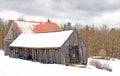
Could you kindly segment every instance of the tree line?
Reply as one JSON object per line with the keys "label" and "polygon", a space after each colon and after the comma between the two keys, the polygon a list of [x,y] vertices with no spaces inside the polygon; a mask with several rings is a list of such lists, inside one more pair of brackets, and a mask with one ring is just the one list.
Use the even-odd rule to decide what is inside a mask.
{"label": "tree line", "polygon": [[[63,30],[76,29],[80,34],[86,44],[87,48],[87,53],[89,58],[89,56],[94,56],[98,55],[100,50],[104,50],[106,52],[106,56],[118,58],[120,58],[120,30],[118,29],[110,29],[106,26],[105,25],[101,28],[98,28],[100,29],[94,27],[94,24],[93,26],[89,26],[89,25],[84,26],[80,24],[78,24],[78,23],[73,26],[72,25],[70,22],[68,22],[63,24],[62,23],[61,27]],[[0,21],[0,49],[4,49],[4,39],[7,33],[9,28],[12,23],[12,20],[7,21],[9,22],[5,22],[1,20]],[[49,21],[50,23],[50,20]]]}
{"label": "tree line", "polygon": [[80,34],[86,44],[87,48],[87,51],[88,57],[91,56],[96,56],[100,55],[100,51],[104,53],[101,54],[105,54],[106,52],[106,56],[111,57],[120,58],[120,29],[111,28],[110,30],[106,25],[105,26],[104,24],[102,28],[95,28],[94,25],[90,26],[87,25],[83,27],[83,25],[79,24],[74,25],[76,26],[71,26],[71,23],[67,23],[63,25],[62,26],[63,30],[74,29],[76,29]]}
{"label": "tree line", "polygon": [[4,49],[4,39],[8,31],[11,24],[12,24],[12,20],[8,20],[7,22],[2,21],[2,19],[0,19],[0,49]]}

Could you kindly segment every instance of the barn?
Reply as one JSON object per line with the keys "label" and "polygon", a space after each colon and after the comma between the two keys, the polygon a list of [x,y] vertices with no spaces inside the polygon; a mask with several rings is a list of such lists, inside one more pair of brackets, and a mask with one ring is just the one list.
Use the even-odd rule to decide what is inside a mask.
{"label": "barn", "polygon": [[65,64],[65,65],[73,63],[76,64],[85,64],[87,63],[86,48],[84,41],[82,39],[76,30],[68,30],[66,31],[60,31],[54,32],[40,33],[24,34],[20,34],[10,45],[10,47],[9,45],[10,51],[9,56],[14,58],[18,58],[23,59],[35,61],[45,63],[54,64],[52,63],[61,64]]}
{"label": "barn", "polygon": [[22,21],[13,21],[7,34],[4,40],[4,45],[5,55],[9,55],[10,51],[9,49],[9,45],[22,33],[27,34],[36,33],[43,32],[47,32],[60,31],[61,29],[56,23],[42,22],[36,22]]}

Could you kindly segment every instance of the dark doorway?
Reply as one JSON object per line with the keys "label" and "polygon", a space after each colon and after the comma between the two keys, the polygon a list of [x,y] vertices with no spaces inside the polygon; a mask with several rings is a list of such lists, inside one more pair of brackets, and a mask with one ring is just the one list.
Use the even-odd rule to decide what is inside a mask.
{"label": "dark doorway", "polygon": [[69,51],[70,63],[76,64],[80,62],[79,55],[79,51],[78,53],[79,47],[77,46],[71,46],[69,49]]}

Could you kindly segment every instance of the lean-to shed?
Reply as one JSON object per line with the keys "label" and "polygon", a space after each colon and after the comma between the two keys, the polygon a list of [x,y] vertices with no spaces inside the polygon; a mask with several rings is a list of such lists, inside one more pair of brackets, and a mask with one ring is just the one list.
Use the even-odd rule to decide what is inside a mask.
{"label": "lean-to shed", "polygon": [[83,40],[82,39],[76,30],[69,30],[65,31],[61,31],[55,32],[43,33],[27,34],[23,34],[19,35],[17,39],[16,39],[11,43],[9,49],[10,47],[10,52],[9,56],[15,58],[19,58],[29,60],[29,59],[35,61],[41,62],[44,63],[48,63],[53,64],[51,63],[61,64],[65,64],[65,65],[73,63],[78,64],[76,63],[81,64],[86,64],[87,62],[86,51],[86,47]]}
{"label": "lean-to shed", "polygon": [[46,32],[60,31],[62,29],[55,23],[41,22],[35,22],[21,21],[13,21],[11,26],[9,30],[7,35],[6,36],[4,40],[4,45],[5,55],[9,55],[10,49],[9,51],[9,46],[11,43],[12,42],[22,33],[26,34],[30,33],[29,34],[33,33]]}

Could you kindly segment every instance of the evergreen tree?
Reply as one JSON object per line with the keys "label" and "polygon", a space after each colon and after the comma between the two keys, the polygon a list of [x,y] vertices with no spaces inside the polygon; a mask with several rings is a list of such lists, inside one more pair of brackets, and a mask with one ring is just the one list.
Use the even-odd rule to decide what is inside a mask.
{"label": "evergreen tree", "polygon": [[50,23],[51,22],[49,18],[48,18],[47,22]]}

